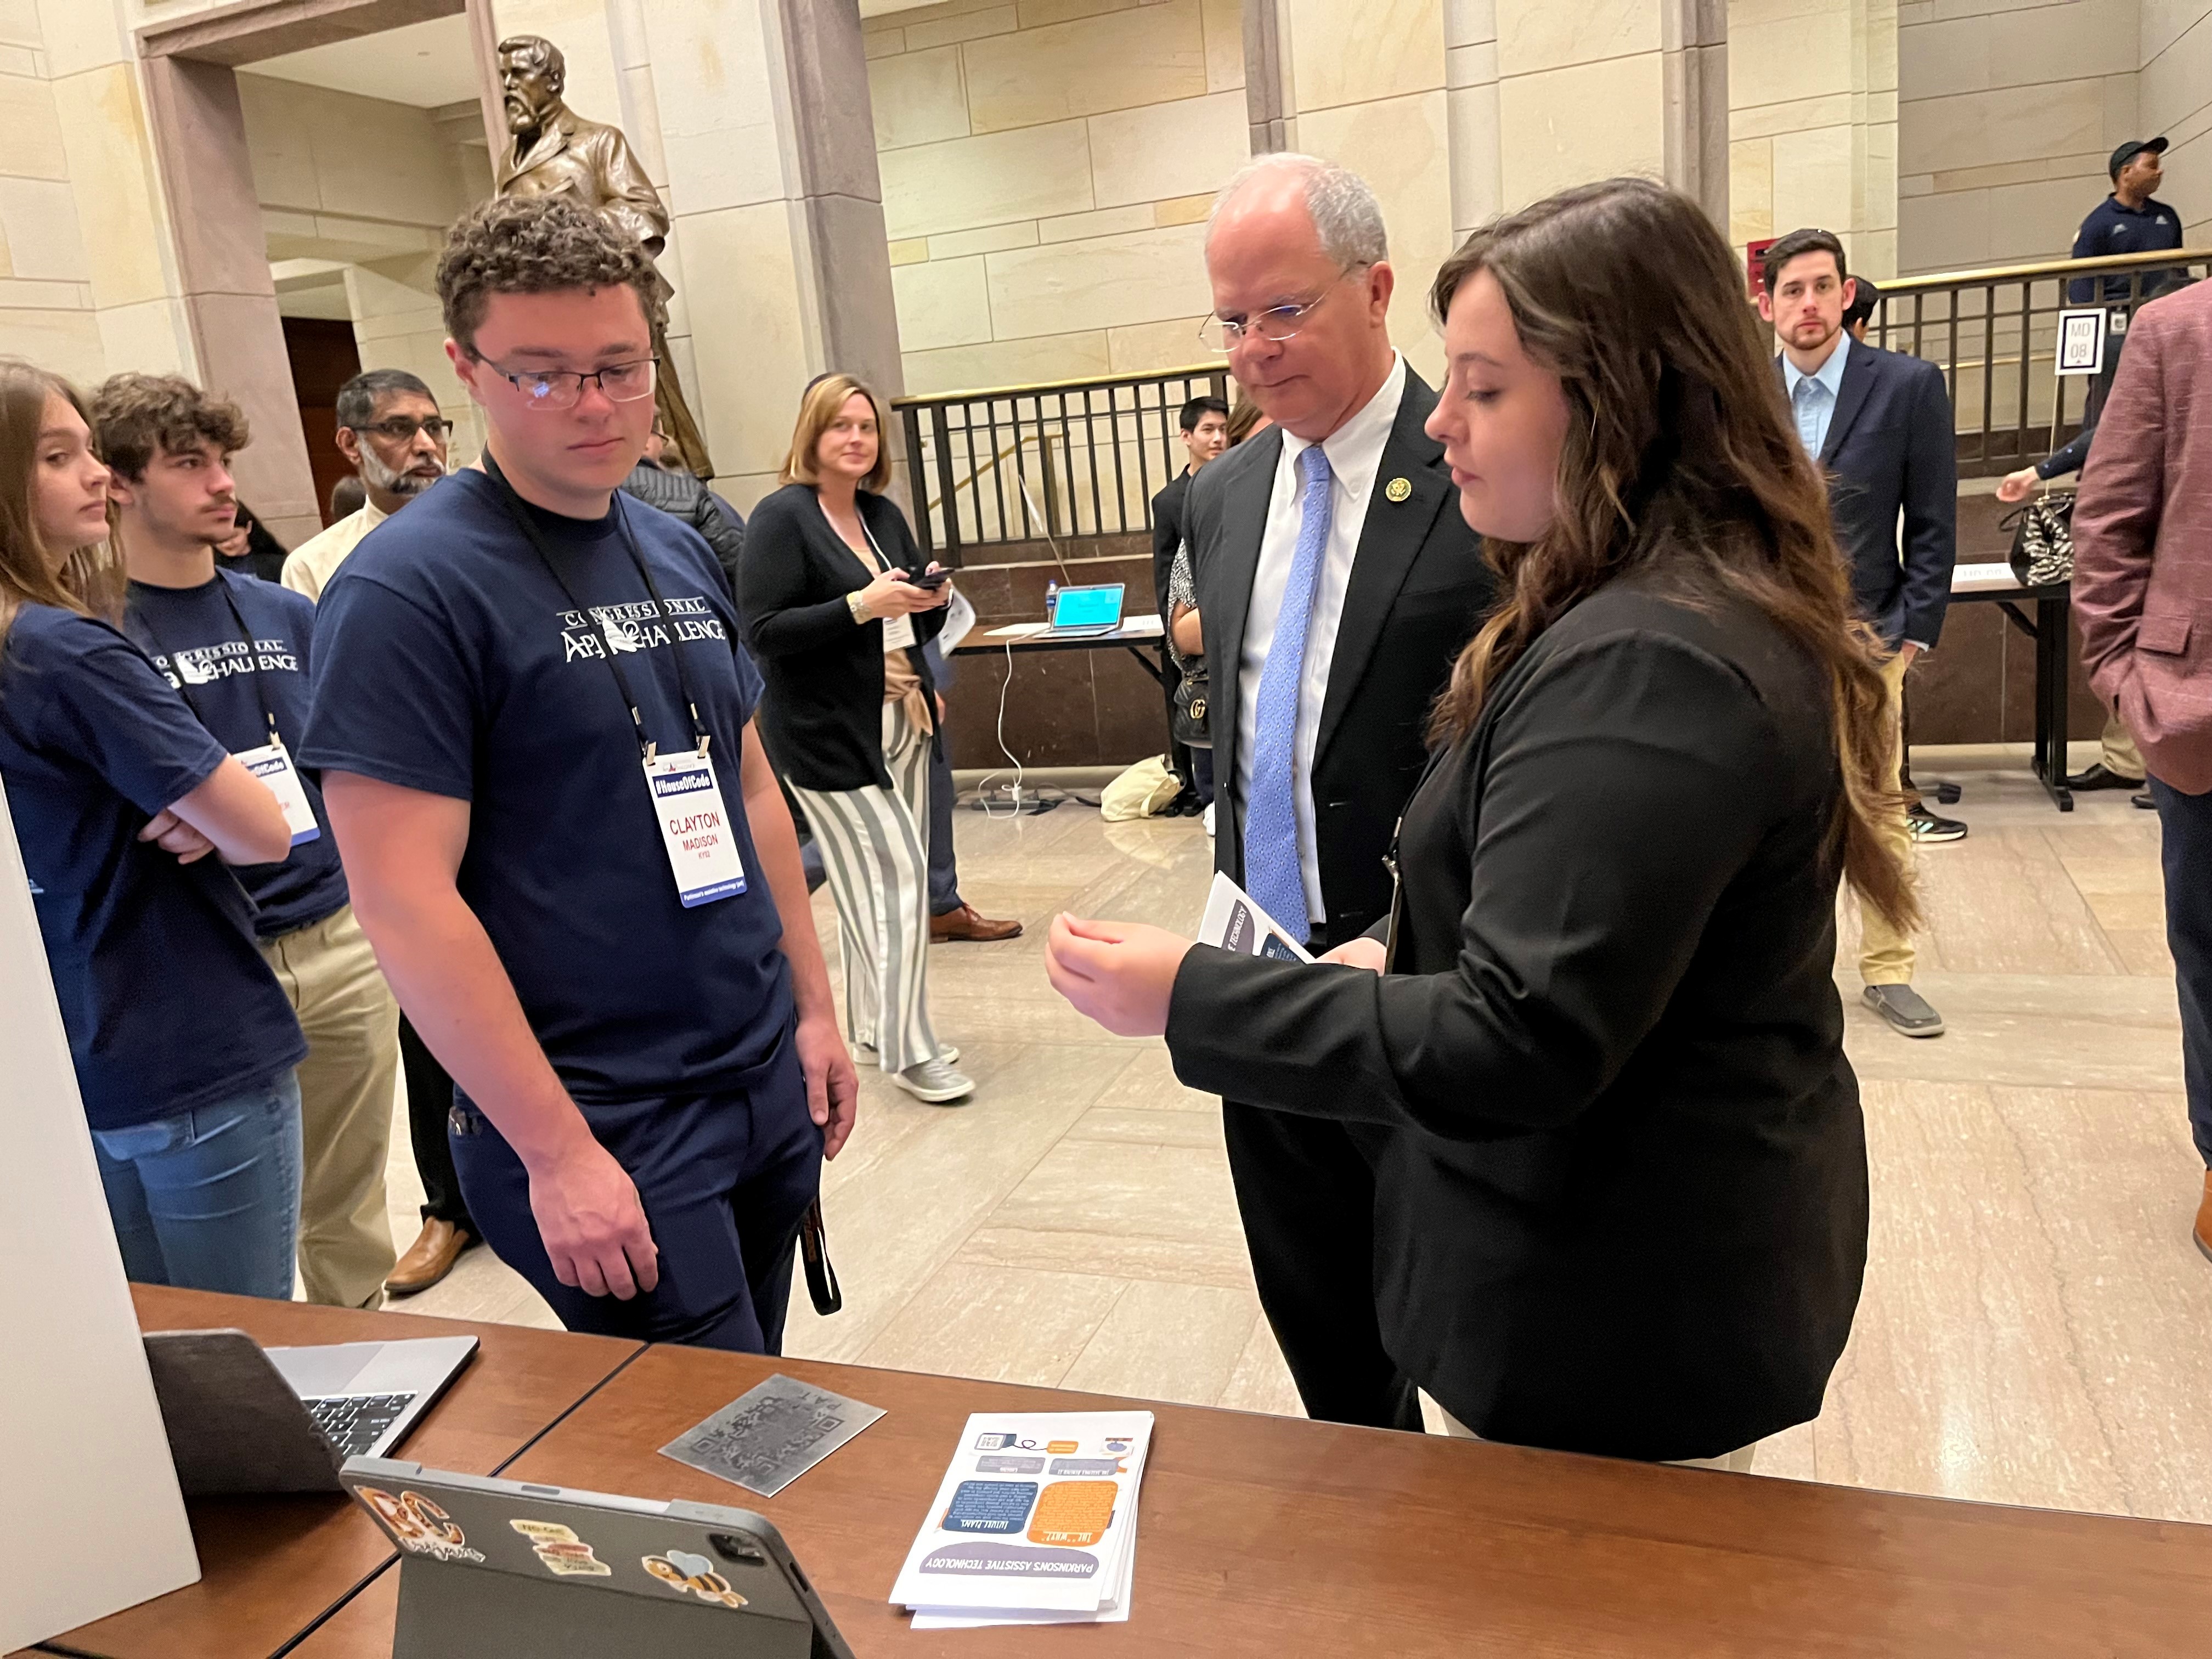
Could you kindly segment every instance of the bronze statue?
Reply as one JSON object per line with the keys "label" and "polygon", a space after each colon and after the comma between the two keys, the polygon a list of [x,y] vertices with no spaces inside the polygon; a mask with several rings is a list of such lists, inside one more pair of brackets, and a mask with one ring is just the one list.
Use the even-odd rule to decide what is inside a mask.
{"label": "bronze statue", "polygon": [[[568,107],[562,98],[566,67],[560,50],[541,37],[520,34],[499,43],[498,61],[510,142],[495,165],[495,191],[499,195],[546,196],[567,194],[603,215],[657,259],[665,246],[670,220],[659,198],[618,128],[584,119]],[[658,420],[684,466],[702,478],[712,478],[714,471],[702,434],[688,407],[665,343],[666,301],[675,290],[662,276],[650,322],[658,368],[655,395]]]}

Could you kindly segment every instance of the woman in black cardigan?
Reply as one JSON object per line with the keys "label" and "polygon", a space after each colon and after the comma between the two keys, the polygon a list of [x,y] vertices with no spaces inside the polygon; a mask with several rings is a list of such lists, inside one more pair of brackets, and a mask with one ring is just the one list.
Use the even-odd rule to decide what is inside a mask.
{"label": "woman in black cardigan", "polygon": [[895,1082],[925,1102],[963,1101],[974,1090],[931,1026],[927,998],[928,773],[935,736],[935,686],[921,644],[940,632],[951,587],[916,585],[920,553],[900,508],[880,493],[890,473],[880,441],[881,409],[871,391],[848,375],[821,377],[806,391],[780,488],[755,508],[739,559],[738,596],[750,644],[767,683],[759,716],[766,746],[819,840],[839,915],[848,1037],[857,1051],[871,1051]]}
{"label": "woman in black cardigan", "polygon": [[1464,652],[1437,711],[1432,766],[1404,813],[1396,859],[1402,884],[1391,923],[1313,966],[1231,955],[1150,928],[1058,920],[1048,971],[1073,1003],[1120,1034],[1162,1033],[1187,1085],[1350,1124],[1376,1172],[1373,1267],[1379,1324],[1395,1361],[1468,1431],[1486,1438],[1640,1459],[1718,1462],[1744,1468],[1758,1439],[1814,1416],[1851,1324],[1864,1264],[1868,1197],[1863,1125],[1832,974],[1838,873],[1900,924],[1913,915],[1906,873],[1883,850],[1875,816],[1893,788],[1875,646],[1853,615],[1819,478],[1798,445],[1725,246],[1694,203],[1647,180],[1620,179],[1570,191],[1480,231],[1444,265],[1433,290],[1450,368],[1431,423],[1506,598]]}

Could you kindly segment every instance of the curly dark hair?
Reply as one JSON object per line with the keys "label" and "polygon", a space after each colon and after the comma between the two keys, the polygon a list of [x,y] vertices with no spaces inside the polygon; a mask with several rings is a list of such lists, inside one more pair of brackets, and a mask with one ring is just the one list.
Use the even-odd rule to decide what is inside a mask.
{"label": "curly dark hair", "polygon": [[138,481],[157,453],[181,454],[210,441],[226,456],[244,449],[250,441],[250,428],[238,404],[207,393],[183,377],[131,372],[112,376],[98,388],[92,403],[91,421],[98,451],[107,465],[129,480]]}
{"label": "curly dark hair", "polygon": [[563,197],[507,197],[488,199],[452,225],[435,272],[447,333],[473,357],[475,332],[482,322],[489,297],[497,294],[536,294],[628,285],[635,290],[648,320],[654,315],[656,270],[645,250],[597,213]]}

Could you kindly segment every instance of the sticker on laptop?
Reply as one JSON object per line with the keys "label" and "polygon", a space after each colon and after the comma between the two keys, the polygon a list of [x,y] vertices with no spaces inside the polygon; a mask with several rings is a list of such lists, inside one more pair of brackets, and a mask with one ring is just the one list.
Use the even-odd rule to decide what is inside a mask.
{"label": "sticker on laptop", "polygon": [[565,1525],[526,1519],[510,1520],[509,1527],[531,1540],[535,1555],[556,1576],[611,1577],[612,1567],[597,1559],[592,1547]]}
{"label": "sticker on laptop", "polygon": [[416,1492],[404,1490],[397,1496],[380,1489],[362,1486],[354,1488],[358,1498],[383,1524],[403,1551],[445,1561],[484,1562],[483,1552],[467,1546],[465,1532],[437,1503]]}
{"label": "sticker on laptop", "polygon": [[641,1565],[647,1573],[681,1593],[696,1593],[702,1600],[716,1602],[733,1609],[747,1606],[747,1598],[734,1590],[727,1580],[718,1572],[708,1558],[692,1553],[672,1549],[662,1554],[641,1557]]}

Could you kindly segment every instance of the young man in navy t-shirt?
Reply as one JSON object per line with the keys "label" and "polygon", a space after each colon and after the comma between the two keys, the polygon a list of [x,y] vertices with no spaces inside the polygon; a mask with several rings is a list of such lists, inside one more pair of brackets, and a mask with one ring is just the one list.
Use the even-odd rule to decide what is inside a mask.
{"label": "young man in navy t-shirt", "polygon": [[298,1253],[300,1273],[308,1300],[334,1306],[376,1306],[395,1257],[386,1207],[386,1169],[398,1062],[397,1006],[351,908],[336,841],[328,833],[318,781],[293,764],[307,722],[313,606],[305,597],[246,574],[217,570],[214,544],[228,532],[237,502],[228,461],[250,439],[242,411],[178,377],[130,374],[112,377],[98,392],[93,410],[117,508],[117,535],[130,578],[124,629],[177,690],[211,735],[291,803],[293,848],[283,861],[240,868],[237,876],[257,908],[254,927],[262,954],[292,1004],[310,1048],[298,1070],[303,1150]]}
{"label": "young man in navy t-shirt", "polygon": [[301,759],[321,770],[358,909],[411,1022],[456,1079],[449,1141],[470,1209],[498,1255],[532,1281],[570,1328],[756,1352],[779,1349],[799,1227],[853,1121],[857,1080],[838,1030],[790,816],[751,723],[762,683],[740,647],[727,588],[697,532],[614,493],[641,453],[653,411],[649,259],[594,213],[563,198],[503,198],[481,205],[453,227],[437,272],[452,363],[485,416],[487,453],[368,535],[325,591],[318,619],[313,710]]}

